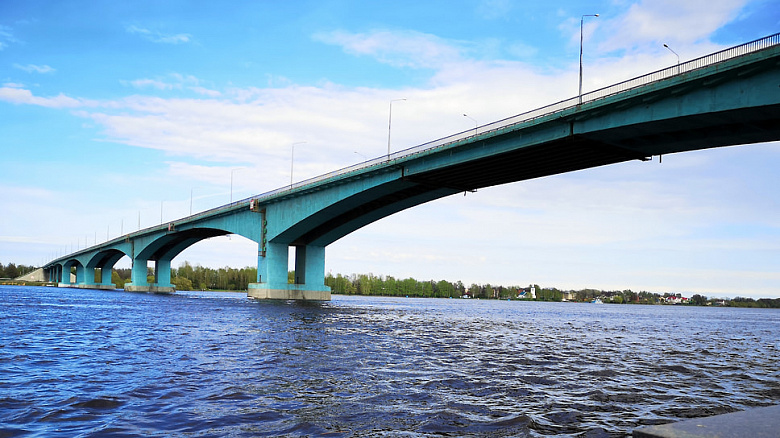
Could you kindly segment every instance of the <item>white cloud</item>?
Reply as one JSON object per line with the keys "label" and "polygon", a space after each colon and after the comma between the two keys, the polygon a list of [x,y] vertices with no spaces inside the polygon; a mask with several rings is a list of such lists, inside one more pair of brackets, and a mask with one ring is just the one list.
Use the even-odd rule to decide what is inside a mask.
{"label": "white cloud", "polygon": [[139,79],[128,81],[124,80],[120,81],[123,85],[128,85],[138,89],[151,88],[159,90],[170,90],[181,87],[174,84],[169,83],[159,80],[145,78],[147,79]]}
{"label": "white cloud", "polygon": [[481,0],[478,4],[476,10],[477,14],[483,18],[490,20],[497,19],[509,16],[509,15],[513,8],[513,2],[510,0]]}
{"label": "white cloud", "polygon": [[156,78],[144,78],[132,80],[120,80],[121,85],[130,86],[139,90],[150,89],[163,91],[178,90],[182,90],[187,89],[199,95],[214,97],[218,97],[223,94],[219,91],[207,88],[201,85],[201,81],[193,75],[184,75],[177,73],[172,73],[164,77]]}
{"label": "white cloud", "polygon": [[0,25],[0,50],[4,50],[8,45],[10,43],[15,43],[19,41],[13,36],[11,28],[6,26]]}
{"label": "white cloud", "polygon": [[212,97],[218,97],[222,96],[222,93],[216,90],[212,90],[204,87],[198,86],[194,86],[192,87],[188,87],[190,90],[194,92],[205,96]]}
{"label": "white cloud", "polygon": [[47,65],[38,65],[30,64],[26,65],[14,64],[13,67],[30,73],[42,73],[40,74],[52,73],[57,70]]}
{"label": "white cloud", "polygon": [[97,103],[86,99],[74,98],[61,94],[54,97],[42,97],[34,96],[30,90],[6,86],[0,89],[0,100],[6,101],[16,104],[27,104],[51,108],[77,108],[87,106],[93,106]]}
{"label": "white cloud", "polygon": [[150,41],[157,43],[174,44],[187,43],[191,41],[192,35],[184,33],[176,34],[165,34],[161,32],[152,30],[134,25],[126,26],[126,31],[132,34],[137,34]]}
{"label": "white cloud", "polygon": [[592,23],[604,28],[603,32],[610,36],[601,45],[601,49],[607,51],[619,49],[626,49],[649,44],[659,45],[663,42],[680,45],[688,45],[698,42],[704,42],[715,30],[736,18],[749,0],[643,0],[631,5],[625,13],[617,17],[603,16],[598,20],[602,23]]}
{"label": "white cloud", "polygon": [[456,43],[444,40],[434,35],[405,30],[401,31],[377,30],[366,33],[353,33],[342,31],[323,32],[314,35],[314,39],[324,43],[341,46],[346,53],[361,56],[372,56],[380,62],[397,67],[426,68],[439,68],[447,64],[461,60],[461,54],[462,48],[457,47]]}

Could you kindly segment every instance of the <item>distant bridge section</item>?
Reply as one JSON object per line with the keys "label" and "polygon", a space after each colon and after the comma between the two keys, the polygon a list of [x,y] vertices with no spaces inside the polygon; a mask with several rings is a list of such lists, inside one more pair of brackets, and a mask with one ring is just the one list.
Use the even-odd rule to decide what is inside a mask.
{"label": "distant bridge section", "polygon": [[[238,234],[258,243],[258,279],[248,287],[250,298],[330,300],[330,291],[324,284],[325,246],[378,219],[417,205],[460,192],[632,160],[649,160],[652,156],[717,147],[780,140],[780,34],[774,35],[585,94],[577,97],[340,170],[155,227],[151,227],[53,260],[44,267],[48,279],[66,287],[111,288],[111,270],[120,257],[129,256],[133,264],[130,290],[172,292],[170,260],[192,244],[218,235]],[[295,247],[295,280],[291,285],[287,281],[288,247]],[[147,262],[155,261],[155,281],[147,281]],[[66,274],[74,270],[77,277],[74,284]]]}

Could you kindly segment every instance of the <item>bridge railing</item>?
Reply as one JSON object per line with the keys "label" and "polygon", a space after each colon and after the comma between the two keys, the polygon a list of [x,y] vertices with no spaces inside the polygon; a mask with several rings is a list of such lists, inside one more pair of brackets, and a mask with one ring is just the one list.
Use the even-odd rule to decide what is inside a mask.
{"label": "bridge railing", "polygon": [[[342,175],[376,166],[383,165],[455,143],[469,138],[476,137],[521,123],[527,122],[575,107],[580,104],[595,101],[685,73],[774,46],[780,45],[780,32],[772,35],[733,47],[615,84],[513,116],[428,142],[340,169],[257,195],[246,198],[183,218],[190,220],[209,216],[247,203],[252,199],[261,200]],[[134,235],[164,227],[164,224],[146,228],[130,234]]]}

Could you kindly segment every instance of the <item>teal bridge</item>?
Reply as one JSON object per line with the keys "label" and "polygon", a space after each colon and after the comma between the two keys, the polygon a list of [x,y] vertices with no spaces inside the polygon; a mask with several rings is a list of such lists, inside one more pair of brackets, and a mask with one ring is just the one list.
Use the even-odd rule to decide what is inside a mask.
{"label": "teal bridge", "polygon": [[[248,287],[248,296],[260,299],[330,300],[330,289],[324,285],[326,247],[332,242],[379,219],[411,207],[460,192],[631,160],[650,160],[653,156],[702,149],[780,140],[780,34],[776,34],[525,113],[297,183],[276,190],[136,232],[57,258],[44,266],[45,277],[63,287],[114,289],[110,276],[115,263],[126,255],[132,260],[131,282],[125,290],[172,293],[170,261],[186,248],[202,240],[235,233],[258,243],[258,279]],[[288,283],[288,248],[294,247],[294,283]],[[154,261],[154,282],[147,281],[148,261]],[[75,267],[75,283],[71,283],[71,268]]]}

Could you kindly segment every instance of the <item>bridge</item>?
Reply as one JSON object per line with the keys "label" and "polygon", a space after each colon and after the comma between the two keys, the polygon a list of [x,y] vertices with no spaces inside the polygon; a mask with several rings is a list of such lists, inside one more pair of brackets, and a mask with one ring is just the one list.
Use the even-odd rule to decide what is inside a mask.
{"label": "bridge", "polygon": [[[241,235],[258,243],[257,282],[249,285],[248,296],[260,299],[330,300],[330,290],[325,284],[325,248],[334,241],[377,220],[416,205],[461,192],[599,166],[693,150],[780,140],[780,34],[776,34],[515,116],[281,188],[157,226],[151,227],[57,258],[44,266],[45,277],[63,287],[115,289],[110,277],[114,264],[126,255],[132,260],[131,281],[126,291],[173,292],[170,267],[172,259],[188,247],[204,239],[229,234]],[[294,247],[294,283],[288,283],[288,248]],[[154,261],[154,281],[147,281],[148,261]],[[70,280],[75,266],[75,283]]]}

